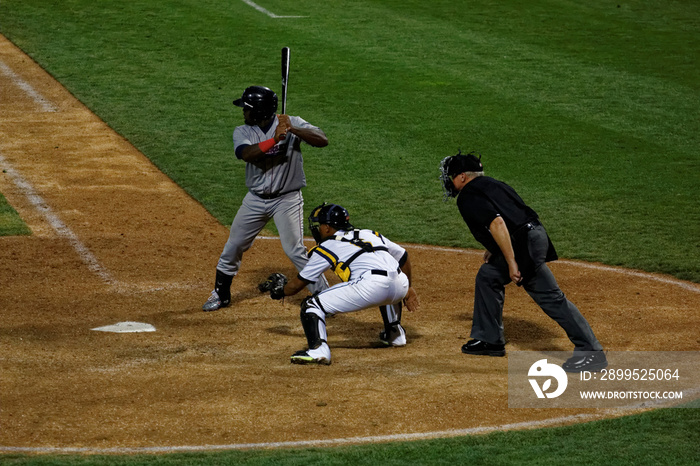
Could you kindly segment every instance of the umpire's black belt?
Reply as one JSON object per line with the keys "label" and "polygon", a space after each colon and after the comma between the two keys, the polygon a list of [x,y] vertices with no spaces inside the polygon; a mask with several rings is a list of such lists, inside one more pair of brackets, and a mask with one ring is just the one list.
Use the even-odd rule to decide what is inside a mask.
{"label": "umpire's black belt", "polygon": [[524,231],[529,231],[533,230],[536,226],[542,226],[541,222],[537,219],[530,221],[523,225],[519,227],[513,232],[513,236],[514,236]]}
{"label": "umpire's black belt", "polygon": [[[374,275],[388,276],[389,272],[385,270],[380,270],[374,269],[369,272]],[[396,272],[399,273],[401,273],[401,269],[399,268],[397,268]]]}

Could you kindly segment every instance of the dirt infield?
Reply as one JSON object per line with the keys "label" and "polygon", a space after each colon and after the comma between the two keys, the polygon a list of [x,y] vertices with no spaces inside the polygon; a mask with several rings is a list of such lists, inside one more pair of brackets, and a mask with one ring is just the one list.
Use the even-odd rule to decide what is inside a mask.
{"label": "dirt infield", "polygon": [[[469,335],[474,275],[481,258],[481,252],[407,245],[414,265],[415,284],[424,305],[419,313],[404,316],[410,345],[403,348],[378,348],[377,337],[382,323],[378,312],[370,310],[329,319],[328,328],[334,363],[326,368],[289,365],[289,355],[306,345],[297,313],[301,295],[280,303],[259,294],[255,285],[273,271],[293,272],[277,240],[260,238],[246,255],[240,275],[235,280],[232,307],[206,314],[200,308],[211,290],[214,268],[229,231],[19,50],[0,37],[0,190],[34,231],[31,237],[0,237],[0,450],[70,448],[94,449],[253,444],[438,432],[532,422],[581,414],[597,414],[595,410],[509,409],[507,401],[507,358],[468,357],[458,351]],[[551,265],[565,293],[579,306],[607,350],[698,350],[700,287],[666,277],[562,261]],[[571,345],[557,325],[545,316],[521,289],[509,285],[504,316],[509,350],[571,350]],[[156,326],[157,332],[122,334],[95,332],[92,328],[124,321],[146,322]],[[454,273],[445,274],[446,264],[461,263]]]}

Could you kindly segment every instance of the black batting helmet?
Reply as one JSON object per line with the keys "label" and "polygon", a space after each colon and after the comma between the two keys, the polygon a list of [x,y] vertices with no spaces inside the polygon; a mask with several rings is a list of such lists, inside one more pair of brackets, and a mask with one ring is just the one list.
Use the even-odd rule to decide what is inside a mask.
{"label": "black batting helmet", "polygon": [[233,100],[233,104],[239,107],[251,109],[253,119],[259,121],[263,121],[272,117],[278,109],[278,97],[271,89],[261,86],[251,86],[245,89],[240,99]]}
{"label": "black batting helmet", "polygon": [[347,210],[340,205],[323,203],[312,210],[308,218],[309,222],[309,227],[313,236],[318,244],[322,241],[319,230],[320,224],[325,224],[330,226],[337,230],[350,230],[354,228],[349,221],[349,214]]}

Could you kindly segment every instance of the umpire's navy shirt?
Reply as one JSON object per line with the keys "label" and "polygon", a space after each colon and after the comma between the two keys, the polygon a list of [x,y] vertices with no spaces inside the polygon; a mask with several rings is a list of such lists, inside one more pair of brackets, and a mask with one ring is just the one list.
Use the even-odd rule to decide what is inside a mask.
{"label": "umpire's navy shirt", "polygon": [[490,232],[489,227],[495,218],[499,216],[503,218],[511,235],[527,223],[538,219],[538,215],[534,210],[527,206],[514,189],[505,183],[490,177],[480,176],[467,183],[460,192],[457,198],[457,204],[460,212],[475,239],[493,254],[501,254],[500,249]]}

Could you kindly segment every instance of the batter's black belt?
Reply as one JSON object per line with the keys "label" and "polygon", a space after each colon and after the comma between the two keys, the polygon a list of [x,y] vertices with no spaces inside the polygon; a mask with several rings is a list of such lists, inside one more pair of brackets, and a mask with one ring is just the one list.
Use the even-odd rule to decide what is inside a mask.
{"label": "batter's black belt", "polygon": [[275,199],[289,193],[294,191],[287,191],[289,192],[271,193],[266,194],[264,193],[257,193],[253,192],[253,194],[262,199],[267,200]]}
{"label": "batter's black belt", "polygon": [[[389,272],[385,270],[384,270],[372,269],[374,270],[370,270],[370,273],[374,275],[388,276]],[[396,272],[399,273],[401,273],[401,269],[399,268],[397,268]]]}

